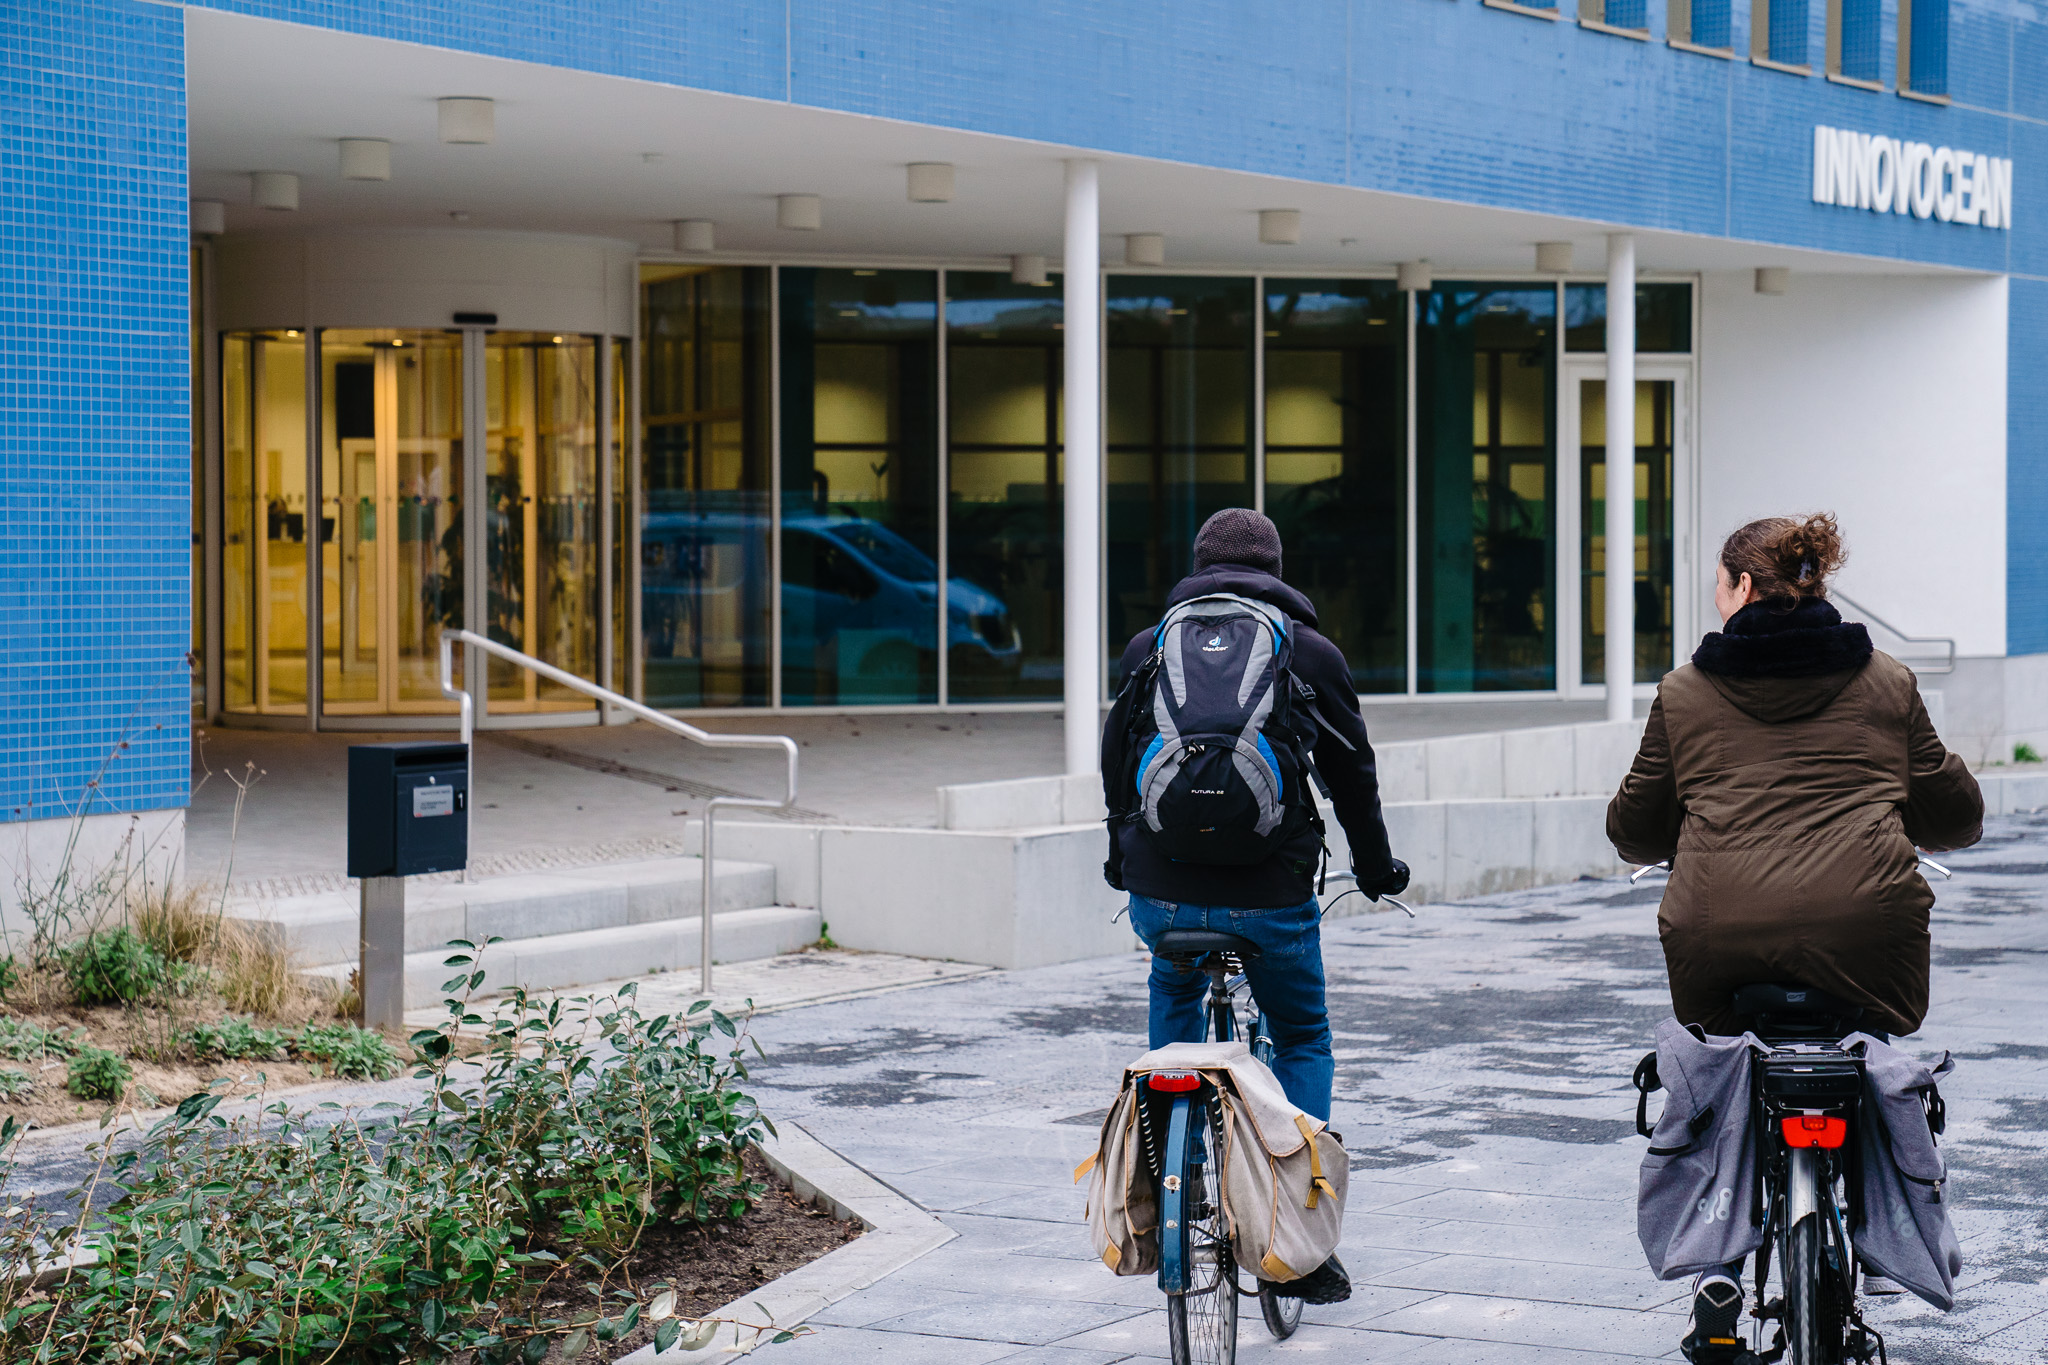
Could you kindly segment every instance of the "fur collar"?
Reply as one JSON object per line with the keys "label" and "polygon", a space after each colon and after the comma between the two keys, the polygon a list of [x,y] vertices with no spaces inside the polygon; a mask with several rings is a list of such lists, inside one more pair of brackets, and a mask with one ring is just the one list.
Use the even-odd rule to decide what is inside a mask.
{"label": "fur collar", "polygon": [[1803,678],[1857,671],[1870,657],[1874,649],[1864,624],[1843,622],[1837,610],[1825,600],[1808,600],[1789,606],[1783,597],[1749,604],[1730,617],[1722,631],[1707,633],[1692,660],[1704,672],[1729,678]]}

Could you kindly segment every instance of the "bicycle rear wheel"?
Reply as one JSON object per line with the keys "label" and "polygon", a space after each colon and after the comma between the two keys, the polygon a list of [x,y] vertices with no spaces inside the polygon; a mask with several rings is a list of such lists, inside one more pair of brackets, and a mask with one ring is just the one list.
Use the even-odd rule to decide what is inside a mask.
{"label": "bicycle rear wheel", "polygon": [[1177,1147],[1183,1154],[1179,1167],[1182,1218],[1178,1229],[1162,1228],[1162,1237],[1178,1237],[1186,1286],[1184,1292],[1168,1294],[1169,1344],[1174,1365],[1235,1365],[1238,1318],[1236,1273],[1220,1191],[1221,1111],[1212,1094],[1182,1109],[1188,1129],[1178,1144],[1169,1139],[1169,1152]]}
{"label": "bicycle rear wheel", "polygon": [[1783,1262],[1786,1344],[1791,1365],[1834,1365],[1823,1354],[1826,1337],[1823,1324],[1827,1291],[1822,1282],[1820,1216],[1812,1215],[1802,1219],[1784,1235]]}

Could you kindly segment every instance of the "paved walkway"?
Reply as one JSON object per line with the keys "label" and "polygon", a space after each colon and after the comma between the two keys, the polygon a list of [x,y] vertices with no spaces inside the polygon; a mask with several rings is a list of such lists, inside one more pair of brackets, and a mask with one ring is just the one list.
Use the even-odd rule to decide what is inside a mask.
{"label": "paved walkway", "polygon": [[[1587,1365],[1677,1356],[1686,1287],[1650,1280],[1634,1235],[1633,1065],[1668,1006],[1654,919],[1658,889],[1610,881],[1571,885],[1331,925],[1326,936],[1338,1059],[1336,1121],[1355,1162],[1343,1255],[1358,1285],[1349,1303],[1309,1311],[1297,1338],[1276,1346],[1253,1315],[1243,1323],[1243,1360],[1302,1354],[1357,1361]],[[1120,1065],[1143,1048],[1142,961],[1136,956],[987,976],[906,993],[794,1009],[757,1022],[771,1060],[756,1073],[764,1102],[780,1122],[795,1122],[945,1219],[961,1238],[815,1318],[818,1333],[773,1350],[776,1365],[1023,1361],[1070,1365],[1164,1357],[1167,1328],[1150,1279],[1116,1279],[1091,1258],[1071,1169],[1089,1151]],[[1968,1261],[1958,1308],[1944,1317],[1905,1297],[1871,1311],[1899,1364],[2037,1365],[2048,1347],[2048,999],[2048,816],[2005,819],[1940,891],[1932,1026],[1908,1045],[1962,1058],[1948,1093],[1953,1209]]]}
{"label": "paved walkway", "polygon": [[[638,722],[630,726],[483,732],[477,746],[471,853],[479,867],[586,864],[659,855],[712,794],[780,795],[781,757],[757,751],[711,750]],[[1062,717],[1056,712],[993,711],[907,715],[791,715],[700,718],[696,723],[711,731],[786,734],[800,742],[800,820],[857,824],[932,826],[939,785],[1019,778],[1062,770]],[[187,822],[187,866],[202,881],[231,876],[237,884],[339,876],[345,860],[346,748],[353,743],[438,737],[432,734],[305,733],[211,727],[195,750],[193,798]],[[1602,703],[1486,698],[1370,705],[1366,715],[1374,740],[1385,742],[1600,719]],[[237,785],[252,763],[261,774],[237,810]]]}

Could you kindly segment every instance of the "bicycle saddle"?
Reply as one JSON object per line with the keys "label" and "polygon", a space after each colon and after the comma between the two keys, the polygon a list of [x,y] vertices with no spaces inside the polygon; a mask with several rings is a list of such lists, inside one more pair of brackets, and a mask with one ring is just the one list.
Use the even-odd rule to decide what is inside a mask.
{"label": "bicycle saddle", "polygon": [[1731,1005],[1735,1014],[1751,1022],[1753,1027],[1765,1040],[1804,1038],[1824,1039],[1831,1042],[1852,1030],[1864,1013],[1863,1008],[1816,989],[1772,984],[1755,984],[1736,988]]}
{"label": "bicycle saddle", "polygon": [[1250,940],[1227,932],[1204,929],[1176,929],[1160,934],[1153,946],[1153,955],[1171,960],[1185,969],[1197,958],[1210,953],[1228,954],[1238,959],[1241,964],[1248,964],[1260,955],[1261,949]]}

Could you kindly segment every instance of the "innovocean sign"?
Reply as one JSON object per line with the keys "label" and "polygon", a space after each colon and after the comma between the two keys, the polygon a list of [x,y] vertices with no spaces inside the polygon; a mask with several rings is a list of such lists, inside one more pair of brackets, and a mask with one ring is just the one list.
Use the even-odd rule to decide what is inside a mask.
{"label": "innovocean sign", "polygon": [[1812,195],[1814,203],[2008,231],[2012,226],[2014,173],[2012,160],[1955,148],[1823,126],[1815,126]]}

